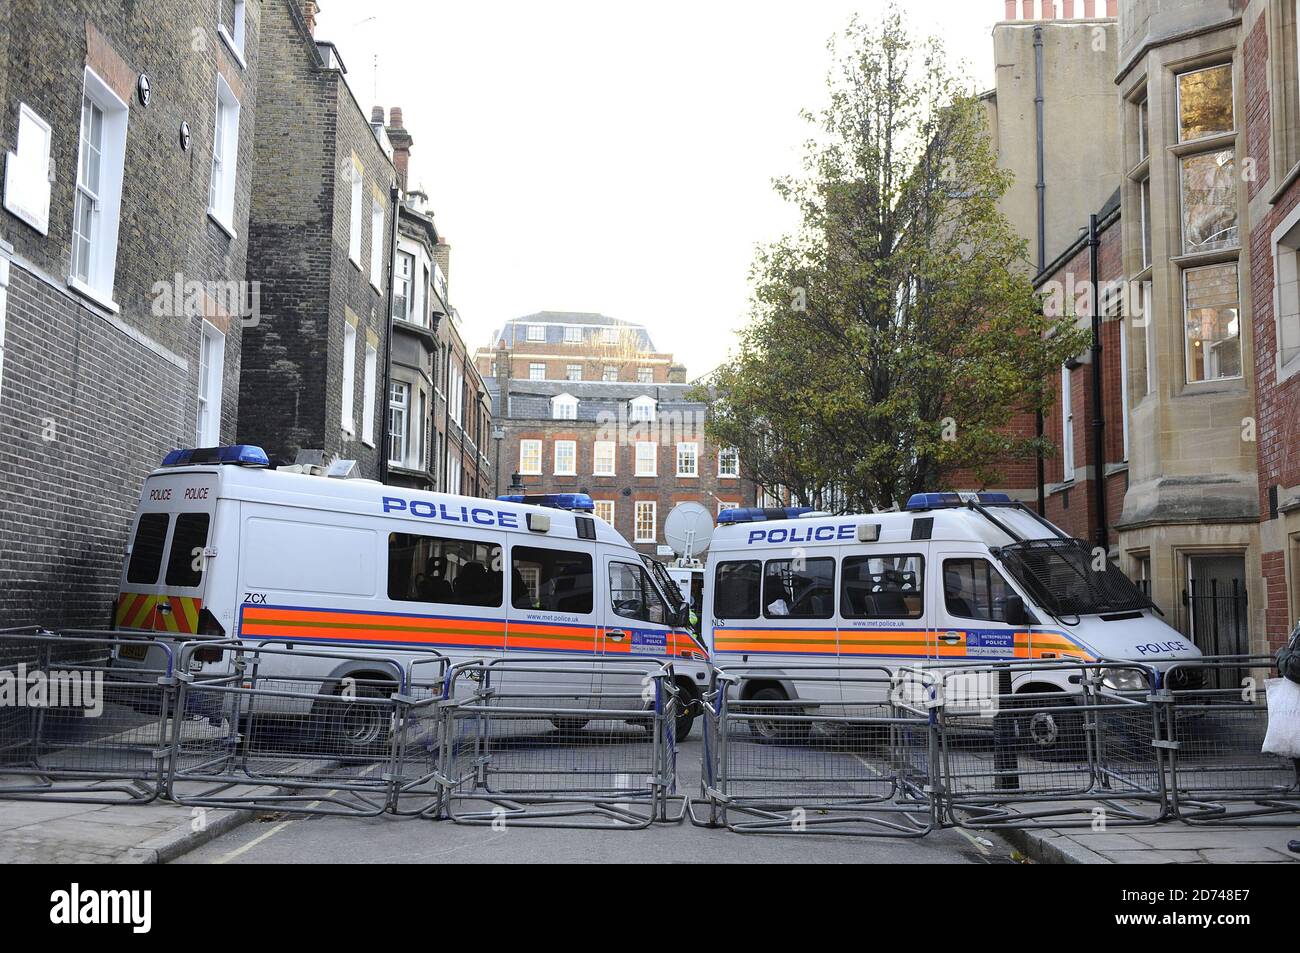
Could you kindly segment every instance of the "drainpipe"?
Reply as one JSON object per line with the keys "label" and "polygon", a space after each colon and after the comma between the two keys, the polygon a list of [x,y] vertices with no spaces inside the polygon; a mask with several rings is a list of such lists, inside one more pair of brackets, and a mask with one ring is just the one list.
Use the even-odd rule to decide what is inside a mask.
{"label": "drainpipe", "polygon": [[395,181],[390,187],[390,206],[392,210],[392,223],[390,227],[388,250],[388,267],[389,277],[385,305],[384,363],[382,389],[378,401],[380,416],[379,439],[377,443],[379,451],[379,482],[387,485],[389,475],[387,415],[391,377],[392,357],[391,350],[393,326],[393,303],[395,292],[395,259],[398,240],[401,192]]}
{"label": "drainpipe", "polygon": [[1041,25],[1035,25],[1034,30],[1035,89],[1036,139],[1036,155],[1037,175],[1036,188],[1037,210],[1037,269],[1040,274],[1046,268],[1045,217],[1045,196],[1044,113],[1044,51]]}
{"label": "drainpipe", "polygon": [[1095,499],[1097,514],[1097,545],[1109,554],[1109,538],[1106,505],[1105,466],[1105,444],[1101,330],[1102,322],[1098,275],[1099,241],[1097,226],[1097,214],[1090,214],[1088,230],[1089,263],[1092,301],[1092,332],[1091,355],[1092,381],[1092,416]]}

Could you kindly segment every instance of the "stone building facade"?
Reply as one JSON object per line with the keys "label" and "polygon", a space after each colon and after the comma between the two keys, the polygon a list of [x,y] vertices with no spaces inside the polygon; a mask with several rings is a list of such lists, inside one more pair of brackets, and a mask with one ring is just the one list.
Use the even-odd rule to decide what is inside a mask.
{"label": "stone building facade", "polygon": [[271,0],[196,5],[175,0],[125,5],[110,0],[14,0],[0,5],[0,408],[0,624],[103,625],[109,622],[130,522],[144,478],[171,448],[230,442],[238,429],[238,387],[248,298],[245,279],[255,123],[259,107],[262,15]]}

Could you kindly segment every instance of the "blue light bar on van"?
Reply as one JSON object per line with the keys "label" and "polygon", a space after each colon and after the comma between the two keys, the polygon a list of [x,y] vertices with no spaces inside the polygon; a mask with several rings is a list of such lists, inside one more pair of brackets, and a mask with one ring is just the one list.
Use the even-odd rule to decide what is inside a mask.
{"label": "blue light bar on van", "polygon": [[953,508],[963,506],[969,501],[985,504],[1008,504],[1012,502],[1006,493],[996,492],[962,493],[952,492],[915,493],[909,499],[905,507],[907,511],[916,511],[943,508]]}
{"label": "blue light bar on van", "polygon": [[251,445],[232,445],[222,447],[179,449],[169,452],[162,463],[162,467],[175,467],[195,465],[236,465],[254,467],[270,467],[269,458],[262,448]]}
{"label": "blue light bar on van", "polygon": [[497,497],[499,501],[541,506],[571,511],[590,513],[594,512],[594,502],[588,494],[582,493],[560,493],[558,494],[506,495]]}
{"label": "blue light bar on van", "polygon": [[796,518],[813,511],[813,507],[792,507],[774,508],[741,507],[725,509],[717,515],[717,524],[722,525],[772,520],[780,520]]}

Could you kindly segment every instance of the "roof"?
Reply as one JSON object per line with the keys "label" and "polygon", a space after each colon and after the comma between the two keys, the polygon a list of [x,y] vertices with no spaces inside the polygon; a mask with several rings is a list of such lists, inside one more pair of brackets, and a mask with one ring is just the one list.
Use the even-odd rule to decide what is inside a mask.
{"label": "roof", "polygon": [[[528,344],[526,327],[540,325],[546,328],[545,342],[530,343],[565,344],[564,327],[601,328],[616,328],[627,331],[634,337],[636,349],[643,352],[656,352],[653,341],[643,325],[592,312],[550,311],[541,311],[506,321],[501,328],[493,332],[491,344],[495,348],[503,339],[506,345],[511,346]],[[590,335],[584,332],[584,344]]]}
{"label": "roof", "polygon": [[510,401],[509,414],[503,413],[498,406],[497,381],[493,378],[486,378],[485,383],[494,405],[496,418],[552,420],[552,399],[562,394],[569,394],[578,399],[577,416],[578,421],[593,421],[609,414],[617,415],[619,409],[638,397],[649,397],[656,400],[659,414],[675,411],[686,413],[707,411],[707,403],[687,399],[694,386],[687,384],[640,384],[633,382],[566,381],[542,381],[512,380],[509,387]]}
{"label": "roof", "polygon": [[[912,526],[916,519],[930,518],[934,521],[931,534],[933,540],[983,543],[990,547],[1005,546],[1016,541],[975,510],[964,508],[939,509],[838,516],[808,516],[793,519],[719,525],[715,530],[710,546],[712,552],[724,550],[744,550],[750,546],[751,532],[763,530],[763,536],[754,539],[755,544],[769,544],[774,546],[805,545],[845,545],[844,541],[832,535],[825,539],[815,538],[817,528],[874,523],[880,525],[879,543],[893,544],[901,554],[926,546],[926,541],[911,541]],[[1033,517],[1011,508],[996,507],[992,511],[996,519],[1026,539],[1051,538],[1050,531]],[[772,540],[772,530],[790,531]],[[858,544],[850,539],[847,545],[877,545],[873,543]]]}
{"label": "roof", "polygon": [[[381,484],[370,480],[332,478],[233,465],[202,465],[159,469],[149,474],[149,480],[205,475],[217,476],[217,497],[333,513],[344,513],[402,521],[413,527],[476,525],[493,530],[511,528],[537,538],[577,539],[575,516],[584,514],[533,505],[423,491]],[[596,518],[597,540],[632,550],[626,540],[605,521]],[[543,513],[550,517],[550,530],[545,533],[529,533],[526,514]],[[500,514],[514,514],[516,527],[503,526]]]}

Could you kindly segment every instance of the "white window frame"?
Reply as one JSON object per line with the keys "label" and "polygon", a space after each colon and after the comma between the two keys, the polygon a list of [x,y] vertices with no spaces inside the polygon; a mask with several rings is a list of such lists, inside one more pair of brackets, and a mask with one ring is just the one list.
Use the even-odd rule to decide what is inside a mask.
{"label": "white window frame", "polygon": [[[655,543],[657,538],[657,501],[636,500],[634,504],[634,515],[633,530],[635,543]],[[649,516],[649,531],[648,536],[642,532],[643,521],[641,517],[648,510]]]}
{"label": "white window frame", "polygon": [[[1275,337],[1275,376],[1279,383],[1300,373],[1300,207],[1296,207],[1273,231],[1271,237],[1274,276],[1272,293]],[[1289,338],[1294,343],[1295,353],[1284,362],[1284,342]],[[1283,296],[1283,284],[1295,284],[1295,291],[1289,296]],[[1293,307],[1297,310],[1287,314],[1282,313]],[[1300,18],[1296,32],[1300,33]],[[1284,331],[1290,326],[1290,336]]]}
{"label": "white window frame", "polygon": [[[731,479],[739,478],[740,473],[739,458],[739,454],[737,448],[720,448],[718,452],[717,467],[718,478]],[[730,458],[734,460],[735,465],[734,472],[729,472],[723,465],[724,455],[730,455]]]}
{"label": "white window frame", "polygon": [[369,279],[372,286],[376,291],[380,290],[382,283],[385,210],[383,204],[377,199],[372,196],[371,211],[371,241],[370,274]]}
{"label": "white window frame", "polygon": [[565,326],[564,331],[563,342],[567,344],[583,344],[583,339],[582,328],[579,326]]}
{"label": "white window frame", "polygon": [[[546,367],[545,363],[531,362],[529,365],[529,374],[528,379],[532,381],[546,380]],[[535,376],[535,372],[540,368],[540,376]]]}
{"label": "white window frame", "polygon": [[611,365],[605,365],[602,369],[602,382],[617,382],[619,378],[618,370],[617,366]]}
{"label": "white window frame", "polygon": [[[658,443],[650,441],[638,441],[635,445],[635,476],[657,476]],[[643,448],[650,448],[649,458],[650,470],[644,470],[642,466],[643,462]]]}
{"label": "white window frame", "polygon": [[552,420],[576,420],[579,401],[572,395],[565,392],[552,398]]}
{"label": "white window frame", "polygon": [[[1175,96],[1175,142],[1180,145],[1200,142],[1233,133],[1238,127],[1237,106],[1235,100],[1236,80],[1233,63],[1229,61],[1189,70],[1185,70],[1174,74],[1173,81]],[[1202,135],[1195,139],[1182,140],[1181,78],[1198,74],[1227,67],[1230,83],[1229,99],[1233,114],[1233,125],[1231,129]]]}
{"label": "white window frame", "polygon": [[[417,269],[416,256],[407,249],[399,247],[395,259],[394,292],[394,307],[400,299],[404,304],[403,313],[393,315],[395,319],[411,323],[421,324],[424,322],[415,320],[416,286],[417,280],[416,275]],[[405,285],[405,295],[400,295],[396,292]],[[403,265],[409,264],[409,272],[403,273]]]}
{"label": "white window frame", "polygon": [[376,404],[377,358],[377,349],[367,341],[365,349],[363,376],[363,405],[362,442],[373,448],[375,444],[375,437],[374,428]]}
{"label": "white window frame", "polygon": [[218,33],[236,59],[241,68],[246,68],[246,61],[244,55],[244,48],[246,36],[246,0],[234,0],[233,8],[233,23],[228,27],[225,23],[218,22]]}
{"label": "white window frame", "polygon": [[449,367],[448,382],[448,392],[447,397],[450,419],[463,429],[464,385],[464,375],[462,370],[454,364]]}
{"label": "white window frame", "polygon": [[364,171],[359,166],[354,155],[352,162],[352,176],[350,184],[349,252],[349,260],[360,269],[361,268],[364,189]]}
{"label": "white window frame", "polygon": [[1071,482],[1075,480],[1074,431],[1071,385],[1071,373],[1069,367],[1063,366],[1061,372],[1062,451],[1062,482]]}
{"label": "white window frame", "polygon": [[[75,240],[68,286],[115,312],[120,310],[113,298],[127,127],[129,120],[129,108],[93,70],[88,67],[84,70],[83,103],[88,98],[103,114],[98,188],[94,193],[96,230],[91,243],[86,278],[78,277]],[[79,130],[77,167],[75,181],[76,194],[92,195],[82,181],[84,137]],[[74,200],[73,233],[77,232],[76,214],[77,202]]]}
{"label": "white window frame", "polygon": [[3,205],[5,209],[44,235],[48,234],[51,191],[50,160],[53,134],[51,125],[24,102],[20,102],[15,150],[7,153],[5,168]]}
{"label": "white window frame", "polygon": [[[410,453],[411,387],[407,382],[398,380],[390,381],[387,405],[388,411],[385,418],[386,451],[390,464],[405,467]],[[394,453],[394,434],[398,437],[397,445],[398,453]],[[402,395],[400,400],[394,398],[394,393]],[[401,421],[398,426],[394,427],[395,421]]]}
{"label": "white window frame", "polygon": [[197,369],[196,445],[200,447],[218,446],[220,442],[220,432],[224,363],[225,334],[206,320],[201,323]]}
{"label": "white window frame", "polygon": [[568,364],[566,367],[566,379],[571,382],[583,380],[583,370],[581,364]]}
{"label": "white window frame", "polygon": [[[678,478],[699,478],[699,443],[694,441],[678,442],[676,448],[676,474]],[[683,467],[684,460],[683,455],[685,451],[688,456],[690,465],[689,470]]]}
{"label": "white window frame", "polygon": [[735,502],[731,502],[718,499],[717,502],[717,513],[721,514],[725,509],[738,508],[739,504]]}
{"label": "white window frame", "polygon": [[226,80],[218,73],[216,94],[212,160],[209,185],[208,214],[230,237],[235,237],[234,220],[234,206],[237,183],[240,113],[240,103]]}
{"label": "white window frame", "polygon": [[[596,441],[593,445],[593,476],[616,476],[617,460],[617,445],[615,441]],[[603,457],[607,455],[608,469],[602,469]]]}
{"label": "white window frame", "polygon": [[345,322],[343,328],[343,340],[340,424],[343,431],[350,437],[355,433],[354,411],[355,393],[355,364],[357,341],[357,330],[352,324]]}
{"label": "white window frame", "polygon": [[637,382],[643,384],[649,384],[653,383],[653,367],[638,367],[637,372]]}
{"label": "white window frame", "polygon": [[[616,501],[612,500],[594,500],[594,515],[602,519],[613,527],[614,521],[616,509]],[[604,516],[603,510],[609,514]]]}
{"label": "white window frame", "polygon": [[543,441],[539,439],[528,438],[520,440],[519,473],[523,475],[541,475],[542,469]]}
{"label": "white window frame", "polygon": [[[555,440],[553,448],[553,474],[559,476],[577,476],[577,444],[575,440]],[[562,467],[561,454],[562,449],[568,457],[567,466]]]}
{"label": "white window frame", "polygon": [[528,324],[526,330],[526,341],[536,343],[545,341],[545,326],[538,324]]}

